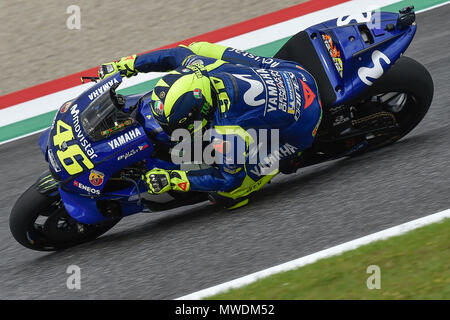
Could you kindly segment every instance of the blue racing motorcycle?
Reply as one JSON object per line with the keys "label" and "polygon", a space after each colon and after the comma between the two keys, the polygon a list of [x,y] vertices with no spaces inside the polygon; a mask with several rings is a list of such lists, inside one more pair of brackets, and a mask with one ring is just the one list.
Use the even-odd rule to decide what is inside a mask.
{"label": "blue racing motorcycle", "polygon": [[[206,201],[212,198],[207,193],[197,192],[182,193],[173,191],[161,196],[149,195],[141,175],[153,168],[180,169],[169,160],[173,143],[153,118],[148,104],[149,94],[124,96],[115,92],[123,80],[120,73],[98,82],[75,99],[65,103],[56,114],[51,127],[40,135],[39,144],[50,170],[43,173],[35,183],[24,192],[14,205],[10,217],[10,229],[15,239],[24,246],[35,250],[48,251],[62,249],[95,239],[110,229],[124,217],[141,212],[154,212]],[[296,34],[273,57],[297,62],[312,74],[316,80],[324,111],[323,118],[312,147],[304,152],[301,167],[347,156],[354,156],[393,143],[411,131],[422,120],[429,108],[433,95],[433,81],[427,70],[415,60],[402,56],[412,40],[417,29],[413,7],[407,7],[397,13],[370,13],[345,16],[318,24]],[[296,172],[298,165],[282,169],[283,173]]]}

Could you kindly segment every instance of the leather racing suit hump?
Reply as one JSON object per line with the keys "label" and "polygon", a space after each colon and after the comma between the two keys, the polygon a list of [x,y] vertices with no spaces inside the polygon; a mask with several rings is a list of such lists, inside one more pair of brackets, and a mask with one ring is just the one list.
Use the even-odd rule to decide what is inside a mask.
{"label": "leather racing suit hump", "polygon": [[[207,72],[212,88],[214,111],[209,126],[212,130],[211,141],[216,152],[223,160],[207,169],[183,172],[181,180],[183,191],[193,190],[210,192],[228,207],[238,207],[247,203],[249,195],[260,188],[280,171],[270,163],[298,156],[301,152],[311,146],[322,117],[322,110],[315,80],[302,66],[290,61],[261,57],[244,51],[205,42],[197,42],[188,46],[179,46],[175,48],[151,52],[137,57],[134,64],[135,69],[140,72],[156,72],[187,68],[195,66]],[[263,157],[259,156],[251,157],[260,151],[261,144],[258,142],[263,138],[272,146],[278,144],[278,149]],[[266,133],[262,136],[261,129],[267,129]],[[271,132],[277,131],[276,135]]]}

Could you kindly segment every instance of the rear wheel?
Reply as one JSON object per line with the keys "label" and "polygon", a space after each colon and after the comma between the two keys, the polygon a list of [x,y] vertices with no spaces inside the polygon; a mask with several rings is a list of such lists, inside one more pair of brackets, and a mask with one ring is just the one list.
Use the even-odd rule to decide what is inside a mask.
{"label": "rear wheel", "polygon": [[419,124],[428,111],[432,101],[434,90],[433,81],[430,74],[422,64],[408,57],[401,57],[390,70],[373,85],[355,107],[364,113],[364,108],[368,107],[369,110],[375,108],[375,112],[368,115],[370,117],[377,113],[381,117],[385,117],[385,121],[390,121],[387,119],[391,116],[398,129],[390,134],[384,134],[381,130],[382,138],[376,143],[372,143],[371,149],[377,148],[394,142],[405,136]]}
{"label": "rear wheel", "polygon": [[11,212],[9,221],[11,233],[18,242],[24,246],[31,249],[41,251],[54,251],[70,247],[85,242],[93,240],[106,232],[119,222],[120,219],[110,220],[103,222],[99,224],[91,225],[82,224],[74,219],[67,213],[59,196],[50,197],[37,191],[35,183],[24,192],[16,202]]}
{"label": "rear wheel", "polygon": [[320,128],[312,149],[308,153],[307,165],[338,157],[361,154],[393,143],[406,135],[417,126],[424,117],[431,104],[434,90],[432,78],[424,66],[409,57],[402,57],[370,88],[359,97],[347,105],[332,108],[328,111]]}

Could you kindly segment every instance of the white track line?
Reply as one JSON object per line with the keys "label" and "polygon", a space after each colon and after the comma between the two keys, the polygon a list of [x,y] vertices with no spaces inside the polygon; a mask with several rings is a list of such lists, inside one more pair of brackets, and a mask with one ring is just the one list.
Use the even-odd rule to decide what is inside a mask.
{"label": "white track line", "polygon": [[274,274],[291,270],[310,264],[322,259],[338,255],[376,241],[386,239],[403,234],[410,231],[445,219],[450,217],[450,209],[423,217],[400,225],[347,242],[312,254],[298,259],[287,262],[283,264],[266,269],[228,282],[189,294],[181,297],[175,300],[199,300],[234,288],[238,288]]}

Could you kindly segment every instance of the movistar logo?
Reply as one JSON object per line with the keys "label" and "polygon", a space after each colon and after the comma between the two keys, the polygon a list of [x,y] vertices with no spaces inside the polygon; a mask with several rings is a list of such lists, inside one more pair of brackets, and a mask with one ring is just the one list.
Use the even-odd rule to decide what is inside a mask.
{"label": "movistar logo", "polygon": [[389,58],[383,53],[377,50],[375,50],[372,54],[371,58],[374,65],[373,67],[362,67],[358,69],[358,75],[362,82],[363,82],[370,87],[373,83],[369,78],[375,79],[375,80],[379,78],[383,75],[384,71],[384,70],[381,64],[381,60],[383,60],[388,66],[391,62]]}
{"label": "movistar logo", "polygon": [[261,82],[257,80],[251,79],[251,75],[243,75],[233,74],[233,76],[237,78],[250,84],[250,88],[245,92],[243,97],[246,104],[252,106],[258,106],[263,104],[267,101],[264,99],[255,100],[264,90],[264,86]]}

